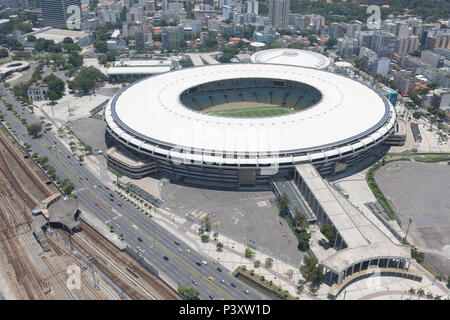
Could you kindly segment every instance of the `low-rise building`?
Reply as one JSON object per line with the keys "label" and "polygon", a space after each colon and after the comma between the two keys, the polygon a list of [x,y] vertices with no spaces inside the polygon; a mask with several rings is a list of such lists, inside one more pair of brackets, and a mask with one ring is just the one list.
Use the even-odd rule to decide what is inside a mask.
{"label": "low-rise building", "polygon": [[394,75],[394,82],[396,87],[399,91],[400,93],[404,95],[408,93],[408,91],[409,91],[415,87],[416,83],[415,78],[414,78],[412,73],[408,72],[399,72]]}
{"label": "low-rise building", "polygon": [[137,79],[159,73],[169,72],[172,68],[172,61],[166,60],[129,60],[127,61],[119,61],[114,63],[113,67],[109,68],[107,71],[108,76],[113,80],[127,80],[131,78],[135,78]]}
{"label": "low-rise building", "polygon": [[443,110],[447,113],[449,113],[450,111],[450,89],[448,88],[441,88],[433,91],[433,96],[431,100],[431,105],[436,108]]}
{"label": "low-rise building", "polygon": [[27,91],[27,95],[29,99],[34,100],[46,100],[45,95],[48,90],[48,88],[47,84],[46,84],[41,81],[37,81],[37,82],[32,83],[29,87]]}

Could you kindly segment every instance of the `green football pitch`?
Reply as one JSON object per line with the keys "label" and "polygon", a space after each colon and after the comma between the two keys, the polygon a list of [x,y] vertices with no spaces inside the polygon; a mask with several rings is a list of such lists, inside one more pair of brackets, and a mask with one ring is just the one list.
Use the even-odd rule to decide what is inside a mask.
{"label": "green football pitch", "polygon": [[289,108],[278,106],[269,106],[267,107],[262,107],[246,108],[230,110],[220,111],[215,111],[208,114],[212,115],[225,117],[248,118],[258,118],[275,116],[293,113],[297,112]]}

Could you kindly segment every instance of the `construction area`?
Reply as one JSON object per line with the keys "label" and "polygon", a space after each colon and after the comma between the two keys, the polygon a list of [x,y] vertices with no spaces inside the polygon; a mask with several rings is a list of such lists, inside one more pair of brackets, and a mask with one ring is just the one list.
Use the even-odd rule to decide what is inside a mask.
{"label": "construction area", "polygon": [[[108,241],[100,234],[81,219],[77,220],[77,233],[70,232],[49,226],[44,235],[50,251],[44,250],[33,233],[32,225],[33,221],[32,211],[45,200],[59,194],[58,188],[50,182],[43,171],[30,159],[28,155],[1,125],[0,127],[0,296],[8,300],[117,300],[121,299],[144,300],[181,299],[178,295],[156,276],[150,273],[130,256]],[[59,209],[57,205],[48,211]]]}

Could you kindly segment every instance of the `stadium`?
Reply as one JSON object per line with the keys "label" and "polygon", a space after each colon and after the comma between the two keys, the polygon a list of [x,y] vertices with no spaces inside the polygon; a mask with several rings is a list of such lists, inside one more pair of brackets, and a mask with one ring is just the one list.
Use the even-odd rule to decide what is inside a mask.
{"label": "stadium", "polygon": [[115,145],[108,152],[108,165],[124,174],[134,178],[155,174],[190,183],[236,187],[268,184],[276,177],[292,176],[296,164],[311,163],[323,174],[335,174],[343,171],[366,156],[372,149],[385,141],[394,131],[396,116],[393,106],[380,94],[363,84],[344,76],[313,68],[286,65],[253,63],[249,64],[225,64],[188,68],[157,75],[135,82],[118,92],[104,109],[107,131]]}
{"label": "stadium", "polygon": [[293,65],[303,67],[309,67],[322,70],[326,70],[330,65],[331,61],[325,56],[316,52],[306,50],[286,48],[278,48],[274,49],[261,50],[255,53],[251,56],[251,62],[256,63],[267,63],[274,64]]}

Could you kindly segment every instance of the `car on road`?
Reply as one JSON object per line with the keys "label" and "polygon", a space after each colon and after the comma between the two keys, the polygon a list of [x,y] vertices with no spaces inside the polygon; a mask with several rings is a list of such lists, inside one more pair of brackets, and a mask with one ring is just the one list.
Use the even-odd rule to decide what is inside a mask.
{"label": "car on road", "polygon": [[202,259],[202,263],[205,265],[207,265],[207,261],[203,260]]}
{"label": "car on road", "polygon": [[99,204],[97,203],[95,203],[95,206],[99,207]]}
{"label": "car on road", "polygon": [[116,228],[119,229],[120,229],[120,225],[116,224]]}
{"label": "car on road", "polygon": [[198,285],[198,282],[194,280],[192,280],[192,282],[194,285]]}
{"label": "car on road", "polygon": [[232,282],[230,285],[234,288],[236,288],[236,283]]}
{"label": "car on road", "polygon": [[225,284],[225,280],[221,280],[219,281],[223,284]]}
{"label": "car on road", "polygon": [[222,268],[218,267],[217,270],[217,271],[222,272]]}
{"label": "car on road", "polygon": [[177,245],[180,245],[180,243],[176,241],[173,242]]}
{"label": "car on road", "polygon": [[111,192],[109,195],[110,197],[114,197],[114,196]]}
{"label": "car on road", "polygon": [[136,239],[140,242],[143,242],[143,239],[140,237],[139,237]]}
{"label": "car on road", "polygon": [[201,267],[201,263],[200,262],[196,262],[197,265]]}
{"label": "car on road", "polygon": [[208,279],[209,280],[212,282],[216,281],[215,280],[212,276],[209,276]]}
{"label": "car on road", "polygon": [[191,250],[190,249],[186,249],[187,254],[188,253],[191,253]]}
{"label": "car on road", "polygon": [[245,289],[242,291],[247,294],[249,294],[249,290]]}
{"label": "car on road", "polygon": [[182,251],[179,247],[177,250],[178,252],[182,253]]}
{"label": "car on road", "polygon": [[164,256],[163,259],[167,261],[170,259],[166,256]]}
{"label": "car on road", "polygon": [[83,178],[87,181],[88,181],[88,177]]}
{"label": "car on road", "polygon": [[116,204],[119,206],[122,206],[122,204],[120,203]]}
{"label": "car on road", "polygon": [[111,200],[109,201],[114,202],[114,199],[112,198],[109,199]]}

